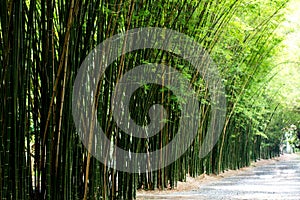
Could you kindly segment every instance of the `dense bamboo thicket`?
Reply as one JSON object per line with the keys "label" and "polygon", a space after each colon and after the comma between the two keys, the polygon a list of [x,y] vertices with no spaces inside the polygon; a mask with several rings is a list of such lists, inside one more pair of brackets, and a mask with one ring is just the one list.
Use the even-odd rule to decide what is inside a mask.
{"label": "dense bamboo thicket", "polygon": [[[236,169],[250,164],[251,160],[273,157],[280,154],[281,137],[279,125],[276,130],[270,129],[270,123],[279,106],[265,91],[265,86],[271,78],[267,76],[272,69],[272,57],[281,39],[274,32],[283,18],[282,10],[287,2],[283,0],[270,1],[214,0],[199,1],[189,0],[125,0],[49,0],[45,1],[31,0],[0,0],[0,13],[0,82],[0,199],[135,199],[137,189],[162,189],[176,186],[177,181],[185,180],[187,174],[195,176],[205,173],[219,173],[227,169]],[[171,141],[178,129],[180,117],[180,99],[175,97],[172,91],[159,85],[151,84],[144,85],[135,92],[130,105],[132,110],[131,117],[140,125],[149,123],[148,111],[153,103],[161,103],[168,112],[168,118],[164,128],[153,138],[141,139],[131,137],[118,128],[110,113],[110,103],[113,89],[120,76],[136,66],[147,63],[164,63],[177,69],[193,84],[201,102],[198,115],[200,120],[197,135],[188,150],[176,161],[164,168],[154,171],[149,168],[147,173],[129,173],[115,170],[106,166],[93,157],[82,144],[74,124],[72,113],[72,92],[74,81],[81,64],[90,51],[106,39],[118,33],[123,33],[127,30],[141,27],[159,27],[172,29],[190,36],[208,52],[217,64],[225,86],[227,102],[227,114],[220,138],[212,150],[203,159],[199,157],[199,148],[208,128],[211,107],[209,90],[201,78],[185,60],[167,51],[148,49],[134,51],[120,57],[106,70],[104,77],[99,84],[97,117],[107,137],[121,148],[135,152],[145,152],[160,149]]]}

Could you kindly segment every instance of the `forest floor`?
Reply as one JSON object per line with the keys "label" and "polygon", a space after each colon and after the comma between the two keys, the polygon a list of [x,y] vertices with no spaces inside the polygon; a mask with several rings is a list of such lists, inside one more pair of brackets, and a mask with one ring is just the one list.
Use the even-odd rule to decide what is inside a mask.
{"label": "forest floor", "polygon": [[164,190],[155,190],[149,191],[141,190],[143,189],[137,191],[137,199],[145,199],[142,197],[146,196],[167,195],[176,192],[195,191],[197,190],[204,185],[215,182],[224,178],[235,176],[236,176],[242,173],[252,170],[257,167],[267,165],[271,165],[278,162],[279,161],[283,161],[291,159],[300,155],[292,154],[285,154],[278,157],[277,157],[270,159],[262,159],[255,162],[252,162],[250,166],[248,167],[241,168],[238,170],[227,170],[221,174],[217,175],[212,174],[212,175],[203,174],[195,178],[189,176],[186,178],[186,182],[178,182],[176,188],[172,189],[169,188]]}

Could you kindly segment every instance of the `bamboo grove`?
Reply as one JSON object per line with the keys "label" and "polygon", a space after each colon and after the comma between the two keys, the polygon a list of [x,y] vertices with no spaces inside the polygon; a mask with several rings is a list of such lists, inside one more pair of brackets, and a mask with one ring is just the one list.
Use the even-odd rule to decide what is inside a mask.
{"label": "bamboo grove", "polygon": [[[219,173],[228,169],[235,169],[249,165],[252,160],[272,157],[280,154],[281,137],[279,129],[270,128],[273,117],[281,106],[267,94],[265,85],[272,79],[268,75],[272,69],[272,58],[281,39],[275,32],[283,18],[282,11],[287,2],[283,0],[270,1],[218,0],[197,1],[193,0],[126,0],[46,0],[1,0],[0,5],[0,64],[0,122],[0,199],[135,199],[137,189],[151,190],[156,189],[175,188],[178,181],[184,181],[188,174],[194,177],[203,174]],[[220,137],[217,143],[207,156],[199,159],[199,148],[208,126],[210,109],[209,90],[201,78],[195,74],[190,64],[181,58],[166,51],[151,49],[138,50],[119,57],[105,72],[105,76],[99,84],[97,117],[107,137],[121,148],[137,152],[145,152],[159,149],[169,143],[175,135],[179,125],[180,115],[179,99],[170,90],[154,84],[147,84],[137,90],[132,97],[131,108],[131,117],[139,124],[147,124],[149,120],[148,111],[151,106],[144,102],[161,103],[168,112],[165,127],[155,136],[149,139],[137,139],[123,133],[113,121],[109,108],[113,89],[120,75],[137,66],[146,63],[165,63],[177,69],[192,82],[201,102],[197,135],[188,149],[179,159],[162,169],[145,173],[129,173],[115,170],[106,166],[90,155],[79,138],[72,116],[72,92],[74,81],[82,62],[92,49],[105,40],[116,34],[138,27],[158,27],[172,29],[190,36],[201,45],[211,56],[217,65],[226,89],[227,111],[225,123]]]}

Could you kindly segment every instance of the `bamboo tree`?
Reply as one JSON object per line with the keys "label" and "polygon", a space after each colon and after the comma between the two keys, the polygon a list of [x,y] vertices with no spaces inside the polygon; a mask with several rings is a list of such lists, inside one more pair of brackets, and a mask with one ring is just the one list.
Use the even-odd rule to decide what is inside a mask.
{"label": "bamboo tree", "polygon": [[[274,54],[273,50],[280,41],[274,31],[282,19],[281,12],[286,2],[282,0],[259,2],[250,2],[233,0],[219,1],[211,0],[205,1],[179,0],[169,1],[137,0],[125,1],[89,0],[77,1],[50,0],[52,1],[2,0],[0,4],[0,82],[0,131],[0,199],[135,199],[137,189],[162,189],[176,187],[178,181],[186,180],[187,173],[194,177],[204,173],[218,173],[229,168],[239,168],[250,164],[250,160],[278,155],[279,140],[272,132],[271,125],[279,120],[275,101],[265,100],[268,95],[265,88],[260,84],[273,65],[267,60]],[[201,145],[209,127],[211,106],[210,93],[207,84],[189,63],[167,51],[144,49],[121,55],[106,71],[98,85],[96,98],[98,122],[111,142],[128,151],[145,153],[157,150],[168,144],[176,135],[180,125],[180,102],[171,89],[163,86],[165,81],[159,86],[152,84],[142,86],[133,95],[130,107],[133,111],[130,116],[141,126],[149,123],[148,111],[153,102],[161,104],[168,112],[165,125],[157,135],[146,139],[136,138],[125,133],[119,128],[114,120],[110,103],[118,79],[136,66],[147,63],[162,63],[175,68],[186,77],[199,97],[199,113],[190,113],[199,116],[199,130],[191,146],[180,158],[165,168],[153,171],[149,156],[147,166],[147,173],[129,173],[112,169],[96,160],[82,144],[78,133],[83,130],[76,130],[72,117],[72,91],[75,78],[82,63],[91,50],[106,39],[116,34],[138,27],[160,27],[172,29],[188,35],[204,47],[219,66],[226,88],[228,114],[221,138],[210,153],[205,158],[199,158]],[[118,158],[117,162],[130,162],[130,153],[123,158]],[[161,154],[159,160],[162,164],[167,163],[166,156]],[[180,147],[175,147],[171,153],[178,154]],[[258,7],[264,8],[262,13],[257,12]],[[118,152],[114,151],[113,156],[118,157]]]}

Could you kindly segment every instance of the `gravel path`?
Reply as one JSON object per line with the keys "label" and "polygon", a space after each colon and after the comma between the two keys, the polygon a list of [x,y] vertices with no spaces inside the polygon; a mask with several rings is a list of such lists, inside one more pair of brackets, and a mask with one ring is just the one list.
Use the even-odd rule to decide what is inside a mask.
{"label": "gravel path", "polygon": [[142,200],[151,199],[191,199],[220,200],[247,199],[251,200],[260,199],[267,199],[300,200],[300,154],[292,154],[294,155],[289,155],[284,159],[280,159],[279,161],[251,168],[234,175],[208,182],[208,183],[199,185],[198,189],[195,189],[191,191],[179,192],[175,191],[167,194],[148,194],[146,193],[138,195],[138,199]]}

